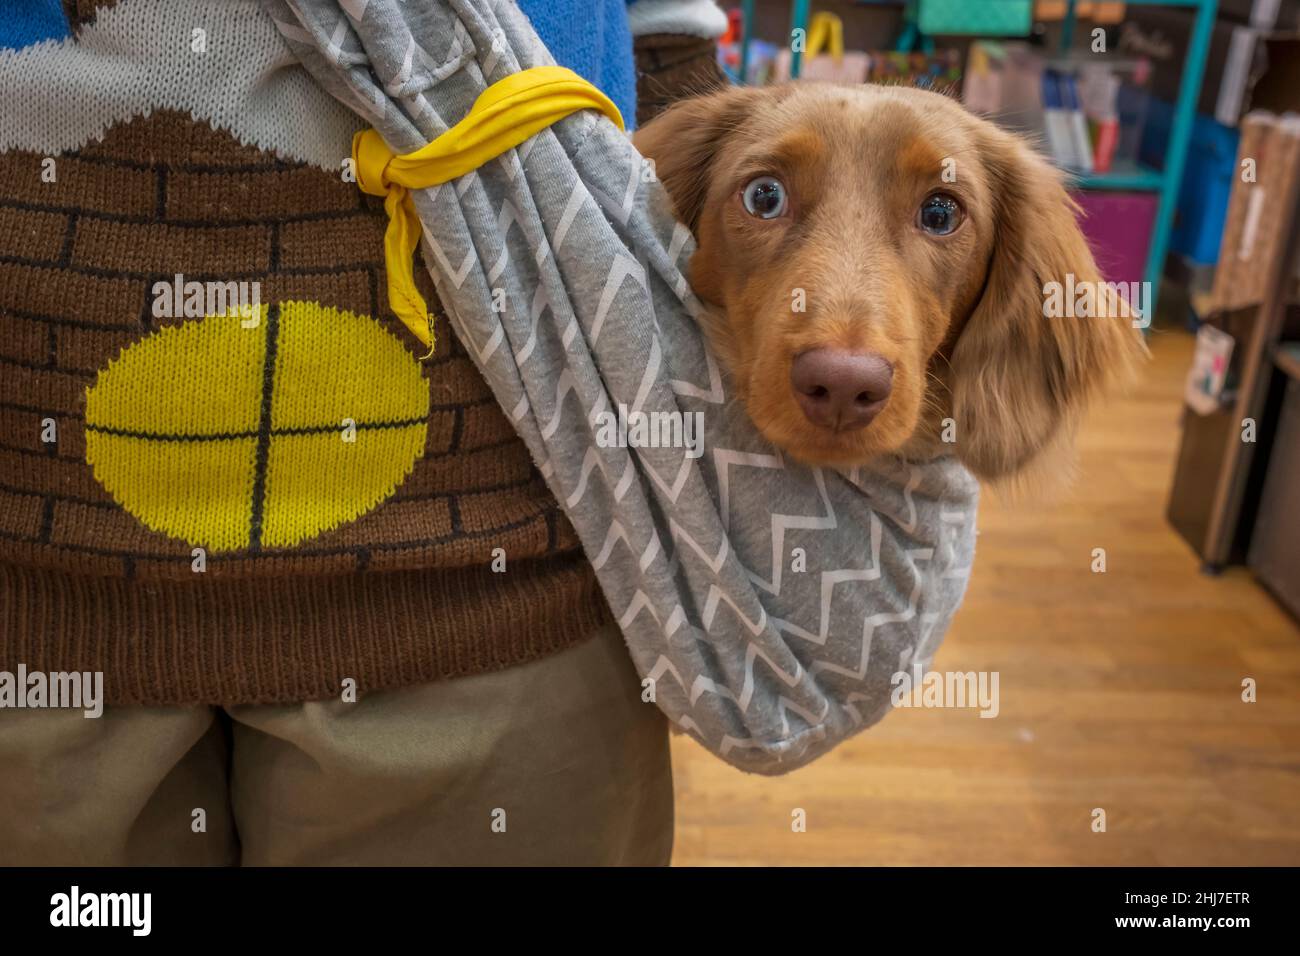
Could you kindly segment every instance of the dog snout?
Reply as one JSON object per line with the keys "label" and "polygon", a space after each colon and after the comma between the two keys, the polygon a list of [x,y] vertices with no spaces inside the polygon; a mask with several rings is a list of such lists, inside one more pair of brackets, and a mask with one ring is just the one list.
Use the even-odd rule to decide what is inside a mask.
{"label": "dog snout", "polygon": [[893,365],[878,353],[856,353],[827,348],[820,348],[800,353],[792,363],[790,377],[796,399],[809,421],[816,425],[836,431],[851,431],[867,426],[886,405],[892,387]]}

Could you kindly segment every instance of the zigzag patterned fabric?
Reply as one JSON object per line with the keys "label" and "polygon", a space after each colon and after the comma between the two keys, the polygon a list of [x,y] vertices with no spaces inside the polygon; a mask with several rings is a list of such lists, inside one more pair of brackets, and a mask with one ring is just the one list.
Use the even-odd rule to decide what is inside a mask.
{"label": "zigzag patterned fabric", "polygon": [[[589,111],[561,121],[471,174],[414,196],[424,228],[424,254],[451,320],[578,532],[638,668],[668,716],[724,759],[751,772],[786,772],[814,758],[889,711],[893,674],[926,667],[964,593],[973,554],[977,482],[954,458],[915,462],[892,458],[846,473],[797,466],[766,444],[729,399],[727,384],[692,318],[699,308],[682,273],[694,243],[626,137]],[[514,5],[494,0],[454,0],[418,5],[389,0],[262,0],[311,75],[382,134],[395,153],[413,152],[454,124],[486,86],[518,70],[552,61]],[[622,410],[703,421],[703,452],[609,440],[605,415]]]}

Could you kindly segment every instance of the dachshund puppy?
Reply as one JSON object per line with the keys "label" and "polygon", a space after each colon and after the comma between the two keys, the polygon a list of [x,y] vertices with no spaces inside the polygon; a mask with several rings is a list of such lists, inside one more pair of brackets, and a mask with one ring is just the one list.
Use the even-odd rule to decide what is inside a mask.
{"label": "dachshund puppy", "polygon": [[982,480],[1032,482],[1071,470],[1074,429],[1089,401],[1130,378],[1147,352],[1125,301],[1113,299],[1094,316],[1050,317],[1047,291],[1053,282],[1072,289],[1104,284],[1078,226],[1060,175],[1021,138],[971,114],[943,95],[905,87],[795,83],[767,88],[734,87],[677,104],[636,133],[633,143],[648,158],[698,244],[687,273],[694,291],[706,307],[705,329],[750,418],[766,438],[806,464],[847,467],[890,452],[921,459],[950,451]]}

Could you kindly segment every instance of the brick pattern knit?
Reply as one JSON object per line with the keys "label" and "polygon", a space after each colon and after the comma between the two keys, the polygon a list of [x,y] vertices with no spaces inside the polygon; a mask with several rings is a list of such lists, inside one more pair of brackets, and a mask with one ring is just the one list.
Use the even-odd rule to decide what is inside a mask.
{"label": "brick pattern knit", "polygon": [[[336,696],[343,677],[371,690],[504,668],[572,646],[611,618],[571,527],[466,352],[444,323],[432,359],[392,315],[385,296],[383,208],[339,174],[356,121],[294,71],[285,71],[283,42],[255,4],[126,0],[113,7],[67,4],[75,37],[0,53],[0,378],[0,669],[103,671],[108,704],[270,703]],[[245,313],[228,307],[245,288],[257,288],[257,304]],[[190,50],[191,29],[202,24],[211,47],[205,55]],[[229,88],[246,98],[237,111],[223,97]],[[302,131],[281,120],[294,103]],[[508,573],[494,573],[493,555],[504,556]],[[170,77],[148,67],[169,57]]]}

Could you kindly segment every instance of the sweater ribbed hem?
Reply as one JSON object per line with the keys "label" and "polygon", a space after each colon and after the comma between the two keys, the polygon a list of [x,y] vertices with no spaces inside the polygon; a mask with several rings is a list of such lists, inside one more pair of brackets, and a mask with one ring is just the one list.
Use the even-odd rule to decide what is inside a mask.
{"label": "sweater ribbed hem", "polygon": [[167,583],[93,576],[0,563],[0,670],[14,671],[23,663],[29,672],[103,671],[105,703],[111,706],[225,705],[286,703],[340,696],[343,679],[353,678],[360,693],[483,673],[541,658],[583,642],[613,620],[586,558],[578,553],[511,563],[504,574],[480,566],[443,571],[375,572],[334,577],[266,577]]}

